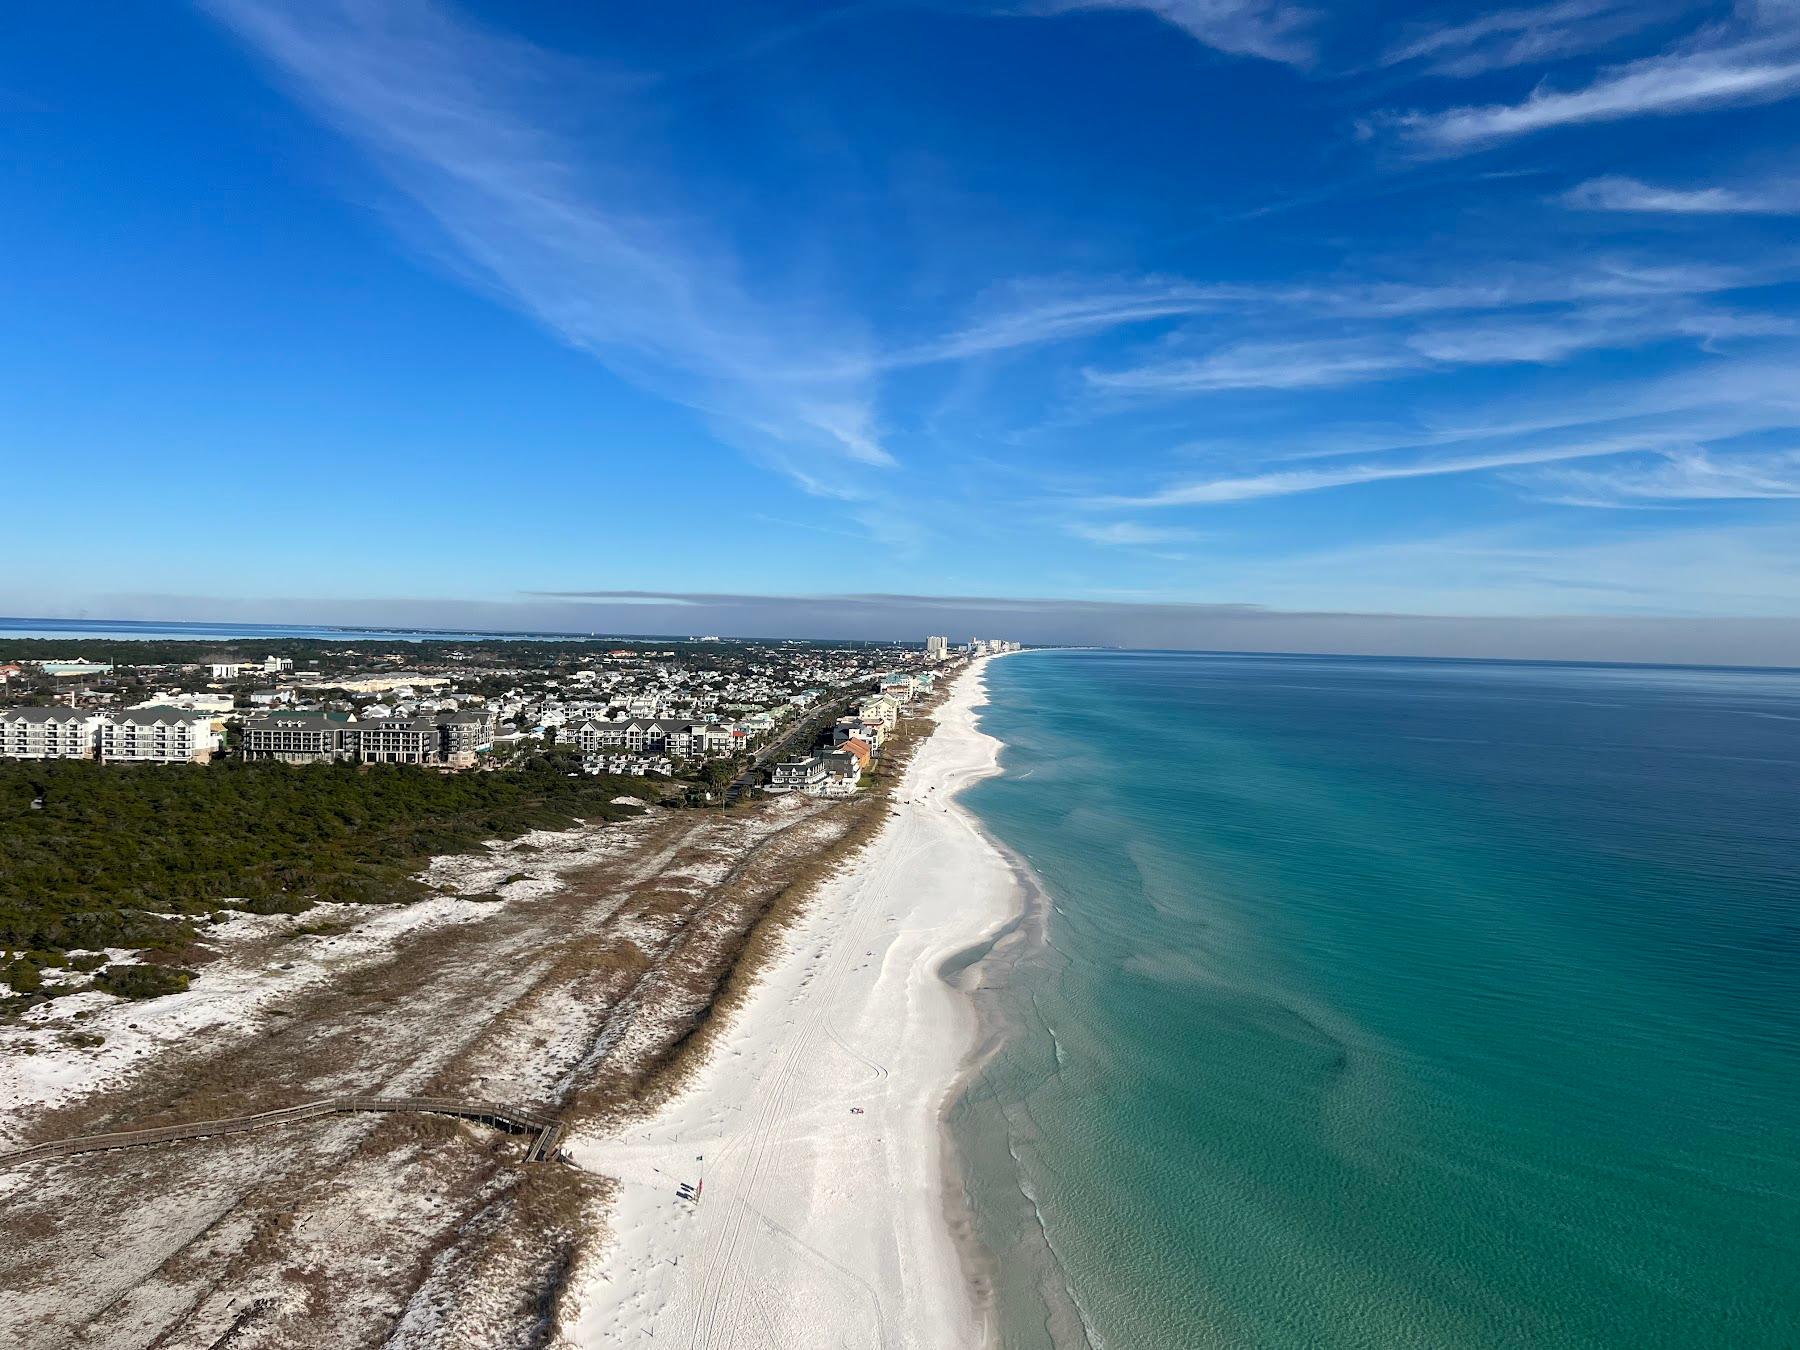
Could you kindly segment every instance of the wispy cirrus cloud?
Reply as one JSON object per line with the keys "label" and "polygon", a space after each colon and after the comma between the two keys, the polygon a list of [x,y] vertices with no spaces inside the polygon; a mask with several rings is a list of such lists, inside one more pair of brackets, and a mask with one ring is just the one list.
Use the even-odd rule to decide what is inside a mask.
{"label": "wispy cirrus cloud", "polygon": [[1196,282],[1171,277],[1027,279],[989,288],[959,325],[932,339],[892,349],[874,359],[882,369],[955,361],[1086,338],[1120,328],[1214,315],[1267,317],[1270,313],[1375,320],[1421,319],[1453,313],[1516,310],[1554,305],[1666,302],[1756,287],[1787,279],[1797,272],[1793,260],[1772,256],[1753,266],[1616,253],[1551,263],[1488,265],[1477,278],[1424,275],[1410,280],[1372,280],[1352,275],[1278,283]]}
{"label": "wispy cirrus cloud", "polygon": [[1133,547],[1148,547],[1190,542],[1197,537],[1193,531],[1177,528],[1153,526],[1131,521],[1076,521],[1067,523],[1064,528],[1070,535],[1088,542],[1108,546]]}
{"label": "wispy cirrus cloud", "polygon": [[1103,525],[1125,512],[1192,510],[1393,482],[1471,476],[1536,501],[1590,507],[1627,508],[1669,507],[1704,501],[1775,501],[1800,496],[1800,451],[1741,448],[1800,433],[1800,389],[1793,384],[1790,346],[1751,360],[1696,367],[1629,385],[1525,404],[1493,404],[1485,416],[1466,417],[1408,439],[1349,434],[1340,445],[1316,443],[1273,456],[1220,442],[1196,449],[1208,459],[1226,461],[1227,468],[1184,474],[1145,491],[1084,495],[1076,503],[1089,520]]}
{"label": "wispy cirrus cloud", "polygon": [[1316,58],[1316,31],[1321,17],[1318,11],[1282,0],[1029,0],[1022,12],[1052,14],[1084,10],[1142,11],[1153,15],[1207,46],[1226,54],[1250,56],[1290,65],[1309,66]]}
{"label": "wispy cirrus cloud", "polygon": [[1468,474],[1507,468],[1641,452],[1666,443],[1661,436],[1646,435],[1467,454],[1389,459],[1195,479],[1174,483],[1140,496],[1093,497],[1086,504],[1093,508],[1138,509],[1225,504],[1389,481]]}
{"label": "wispy cirrus cloud", "polygon": [[1175,395],[1250,389],[1274,390],[1330,387],[1386,377],[1427,364],[1419,354],[1384,338],[1232,343],[1191,358],[1160,359],[1129,367],[1107,369],[1089,368],[1083,372],[1090,386],[1118,393]]}
{"label": "wispy cirrus cloud", "polygon": [[1373,332],[1343,338],[1228,343],[1194,356],[1163,356],[1132,366],[1084,371],[1091,386],[1116,393],[1175,396],[1233,390],[1327,388],[1465,366],[1558,363],[1585,351],[1636,347],[1679,338],[1709,345],[1729,339],[1783,336],[1796,332],[1796,323],[1780,315],[1702,308],[1679,303],[1665,306],[1603,305],[1430,322],[1408,329]]}
{"label": "wispy cirrus cloud", "polygon": [[849,467],[880,468],[894,463],[881,439],[862,326],[813,297],[754,291],[746,282],[726,232],[632,151],[626,138],[576,137],[556,130],[571,85],[625,117],[642,80],[610,90],[549,52],[476,28],[428,0],[396,7],[371,0],[200,0],[204,7],[262,57],[301,100],[358,145],[435,232],[433,258],[627,379],[706,414],[721,434],[814,491],[843,498],[861,495]]}
{"label": "wispy cirrus cloud", "polygon": [[1687,339],[1708,347],[1730,339],[1786,336],[1796,332],[1796,322],[1782,315],[1676,305],[1666,306],[1594,306],[1574,310],[1425,327],[1407,337],[1407,346],[1428,361],[1441,365],[1550,364],[1586,351],[1627,349],[1672,339]]}
{"label": "wispy cirrus cloud", "polygon": [[1597,469],[1581,468],[1546,469],[1521,480],[1546,500],[1563,504],[1608,508],[1688,505],[1706,502],[1800,499],[1800,450],[1722,452],[1705,447],[1686,447],[1667,451],[1643,461]]}
{"label": "wispy cirrus cloud", "polygon": [[1418,62],[1434,75],[1461,77],[1598,50],[1619,39],[1669,18],[1673,6],[1648,0],[1559,0],[1547,5],[1493,10],[1460,24],[1415,27],[1382,54],[1381,65]]}
{"label": "wispy cirrus cloud", "polygon": [[1800,12],[1786,2],[1744,7],[1732,24],[1705,28],[1663,53],[1603,69],[1584,85],[1561,88],[1542,83],[1521,101],[1382,115],[1368,120],[1369,128],[1389,130],[1426,154],[1461,154],[1555,127],[1697,112],[1716,108],[1778,101],[1800,93]]}
{"label": "wispy cirrus cloud", "polygon": [[1800,183],[1783,183],[1750,188],[1717,186],[1679,188],[1649,184],[1630,177],[1608,176],[1582,182],[1556,198],[1564,207],[1588,211],[1709,216],[1800,213]]}
{"label": "wispy cirrus cloud", "polygon": [[948,362],[1083,338],[1122,327],[1213,312],[1255,301],[1265,293],[1259,288],[1240,284],[1197,284],[1175,279],[1148,277],[1134,280],[1047,278],[1016,282],[992,290],[961,326],[928,341],[895,350],[878,359],[881,366],[891,368]]}

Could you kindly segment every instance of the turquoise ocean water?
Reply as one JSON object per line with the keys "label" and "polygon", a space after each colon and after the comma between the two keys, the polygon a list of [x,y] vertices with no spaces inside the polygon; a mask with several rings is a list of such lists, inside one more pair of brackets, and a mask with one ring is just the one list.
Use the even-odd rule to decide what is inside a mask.
{"label": "turquoise ocean water", "polygon": [[983,1014],[1005,1037],[950,1118],[978,1232],[991,1251],[1007,1344],[1154,1347],[1732,1347],[1800,1347],[1800,673],[1047,651],[994,662],[985,727],[1006,741],[1005,773],[964,797],[996,839],[1028,859],[1042,887],[1041,937],[983,969]]}

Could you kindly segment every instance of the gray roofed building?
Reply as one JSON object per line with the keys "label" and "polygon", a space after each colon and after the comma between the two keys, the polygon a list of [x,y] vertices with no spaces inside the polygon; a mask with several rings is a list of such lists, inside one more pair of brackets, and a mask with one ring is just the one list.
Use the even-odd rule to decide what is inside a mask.
{"label": "gray roofed building", "polygon": [[175,708],[158,707],[132,710],[106,715],[100,729],[100,758],[109,762],[207,762],[219,746],[219,738],[209,714]]}
{"label": "gray roofed building", "polygon": [[252,717],[244,723],[241,750],[243,757],[250,760],[274,760],[293,763],[328,761],[347,757],[343,737],[350,720],[346,714],[317,711],[294,711]]}
{"label": "gray roofed building", "polygon": [[30,706],[0,710],[0,757],[18,759],[92,759],[98,748],[102,714],[60,706]]}

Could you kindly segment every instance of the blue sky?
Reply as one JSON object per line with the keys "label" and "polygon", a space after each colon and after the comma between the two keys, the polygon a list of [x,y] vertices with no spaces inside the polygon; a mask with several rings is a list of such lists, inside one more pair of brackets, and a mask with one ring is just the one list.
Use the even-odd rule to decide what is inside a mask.
{"label": "blue sky", "polygon": [[[1788,616],[1800,615],[1800,6],[1554,0],[1547,5],[1314,7],[1243,0],[1001,0],[997,3],[626,5],[213,0],[168,6],[24,6],[0,60],[5,211],[0,212],[0,442],[19,501],[0,584],[5,611],[206,617],[475,611],[545,623],[607,593],[974,596],[1428,615]],[[162,509],[121,504],[147,488]]]}

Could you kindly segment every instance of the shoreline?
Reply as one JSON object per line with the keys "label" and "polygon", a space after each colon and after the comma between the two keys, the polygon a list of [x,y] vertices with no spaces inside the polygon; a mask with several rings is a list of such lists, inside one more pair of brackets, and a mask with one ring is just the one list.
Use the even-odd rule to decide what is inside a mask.
{"label": "shoreline", "polygon": [[945,962],[940,977],[968,1001],[976,1016],[978,1038],[945,1098],[940,1124],[943,1135],[945,1213],[963,1255],[967,1278],[993,1317],[996,1330],[1007,1322],[999,1273],[1006,1265],[1014,1287],[1026,1271],[1035,1300],[1029,1310],[1016,1308],[1010,1343],[1040,1345],[1039,1341],[1018,1339],[1026,1325],[1041,1333],[1043,1350],[1095,1350],[1103,1343],[1072,1285],[1020,1160],[1013,1154],[1002,1167],[1020,1203],[1021,1238],[1002,1253],[982,1232],[969,1196],[972,1163],[957,1140],[956,1111],[993,1109],[973,1099],[988,1065],[1012,1044],[1032,1033],[1033,1027],[1006,1004],[1005,993],[1022,964],[1046,959],[1050,898],[1027,858],[991,837],[974,825],[1013,871],[1020,898],[1019,912],[990,935]]}
{"label": "shoreline", "polygon": [[[992,1345],[998,1329],[983,1273],[991,1259],[978,1245],[963,1200],[947,1118],[987,1049],[982,1021],[964,980],[1027,920],[1029,895],[1016,865],[952,799],[962,788],[999,772],[1000,742],[976,725],[987,696],[986,658],[960,675],[891,799],[881,831],[816,896],[782,939],[782,947],[681,1090],[649,1116],[605,1134],[573,1135],[568,1152],[585,1169],[619,1180],[603,1244],[581,1265],[561,1319],[561,1344],[608,1346],[665,1338],[698,1346],[820,1344],[935,1347]],[[698,1205],[677,1195],[681,1181],[702,1186]]]}
{"label": "shoreline", "polygon": [[[956,1238],[970,1286],[992,1320],[989,1346],[998,1346],[1001,1327],[1009,1332],[1006,1343],[1052,1350],[1095,1350],[1104,1343],[1085,1309],[1045,1223],[1030,1178],[1016,1152],[1006,1103],[998,1105],[999,1120],[984,1121],[990,1135],[996,1122],[1008,1138],[1008,1157],[996,1167],[1018,1204],[1016,1241],[1001,1245],[999,1232],[983,1233],[971,1196],[975,1160],[965,1154],[954,1117],[960,1112],[974,1118],[996,1106],[978,1099],[986,1068],[1009,1047],[1049,1030],[1008,1001],[1007,992],[1021,968],[1052,959],[1047,927],[1054,902],[1028,857],[991,835],[971,809],[952,806],[1010,871],[1016,899],[1014,915],[939,965],[939,978],[967,1002],[976,1017],[977,1037],[945,1095],[941,1115],[945,1221]],[[1017,1292],[1022,1281],[1032,1292],[1029,1306],[1020,1306]],[[983,731],[995,747],[995,775],[1005,742]],[[959,1124],[977,1142],[970,1119]]]}

